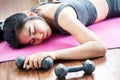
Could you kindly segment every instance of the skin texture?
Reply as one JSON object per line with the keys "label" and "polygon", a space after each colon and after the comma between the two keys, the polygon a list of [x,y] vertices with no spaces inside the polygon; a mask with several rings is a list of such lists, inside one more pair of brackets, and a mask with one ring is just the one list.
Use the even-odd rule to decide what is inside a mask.
{"label": "skin texture", "polygon": [[[30,69],[28,68],[37,69],[41,67],[41,63],[44,58],[48,56],[49,56],[54,60],[62,59],[67,60],[82,59],[93,58],[97,57],[104,56],[107,50],[107,48],[103,41],[96,36],[96,34],[95,34],[85,27],[77,18],[75,11],[70,7],[66,7],[61,11],[59,16],[58,17],[58,22],[62,29],[63,29],[71,34],[81,45],[79,46],[69,48],[65,49],[48,52],[39,52],[33,53],[33,55],[28,56],[25,61],[24,66],[25,69]],[[60,4],[46,4],[48,5],[44,5],[37,8],[42,10],[40,11],[47,19],[48,20],[52,22],[48,24],[47,25],[47,23],[40,20],[33,20],[29,21],[25,24],[23,29],[19,36],[20,41],[24,44],[29,43],[33,45],[38,44],[39,44],[44,40],[48,38],[52,35],[52,30],[51,32],[52,27],[49,24],[52,24],[54,27],[53,19],[54,21],[54,13],[56,9],[59,5]],[[97,11],[98,15],[96,20],[95,23],[99,21],[104,20],[108,13],[108,4],[107,6],[106,0],[90,0],[94,5]],[[27,11],[23,13],[30,17],[36,16],[36,14],[32,12],[28,11]],[[30,41],[33,39],[35,39],[35,41]],[[30,27],[30,32],[29,30]],[[73,55],[74,52],[74,57]],[[103,12],[104,10],[104,14]],[[24,35],[24,39],[23,37]],[[70,16],[72,17],[69,17]]]}
{"label": "skin texture", "polygon": [[34,45],[39,44],[44,40],[50,37],[51,33],[51,29],[50,29],[49,25],[48,25],[44,22],[38,19],[34,20],[31,20],[26,22],[24,26],[24,27],[19,35],[19,39],[22,44],[29,44]]}

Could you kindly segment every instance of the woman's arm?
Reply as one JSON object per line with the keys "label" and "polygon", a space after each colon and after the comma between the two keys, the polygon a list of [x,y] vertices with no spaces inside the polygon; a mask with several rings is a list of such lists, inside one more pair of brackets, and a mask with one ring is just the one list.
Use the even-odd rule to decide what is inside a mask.
{"label": "woman's arm", "polygon": [[[55,54],[56,52],[56,59],[81,59],[92,58],[102,56],[106,55],[105,54],[107,49],[103,41],[102,41],[92,32],[81,23],[77,18],[75,11],[70,7],[65,7],[67,8],[63,9],[58,17],[58,22],[61,27],[68,32],[72,34],[81,45],[79,46],[78,46],[71,48],[60,50],[54,51]],[[69,13],[68,11],[69,9]],[[64,22],[63,20],[64,18]]]}

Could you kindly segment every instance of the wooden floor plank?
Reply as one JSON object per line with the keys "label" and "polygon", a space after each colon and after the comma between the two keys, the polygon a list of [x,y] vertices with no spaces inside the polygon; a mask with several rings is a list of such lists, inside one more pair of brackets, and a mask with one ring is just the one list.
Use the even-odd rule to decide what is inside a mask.
{"label": "wooden floor plank", "polygon": [[107,56],[94,60],[94,62],[95,62],[97,66],[96,67],[96,71],[95,69],[94,76],[95,80],[120,80],[120,75],[119,77],[120,71],[120,63],[119,65],[120,59],[120,49],[116,49],[114,50],[109,50],[106,55]]}
{"label": "wooden floor plank", "polygon": [[3,80],[9,80],[7,79],[9,75],[6,73],[8,73],[8,69],[9,65],[8,67],[8,62],[3,62],[5,63],[0,63],[0,79]]}
{"label": "wooden floor plank", "polygon": [[28,70],[30,71],[18,69],[15,64],[14,61],[9,61],[7,62],[1,63],[0,66],[0,79],[3,80],[27,80],[25,79],[30,80],[39,80],[37,72],[37,70]]}

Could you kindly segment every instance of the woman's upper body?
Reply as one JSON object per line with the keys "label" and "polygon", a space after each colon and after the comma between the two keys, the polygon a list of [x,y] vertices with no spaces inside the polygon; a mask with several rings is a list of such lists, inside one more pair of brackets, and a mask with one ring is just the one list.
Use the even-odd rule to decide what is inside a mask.
{"label": "woman's upper body", "polygon": [[[93,35],[87,28],[87,31],[86,32],[84,31],[86,28],[87,27],[82,27],[83,31],[79,31],[82,30],[78,28],[81,28],[79,27],[80,25],[82,26],[86,26],[84,25],[80,22],[81,21],[77,19],[77,15],[75,11],[72,7],[68,6],[64,8],[63,8],[59,14],[57,20],[58,18],[58,23],[62,29],[71,34],[81,43],[83,43],[87,41],[88,41],[93,38],[93,40],[97,38],[98,37],[93,36]],[[50,27],[51,28],[55,30],[57,30],[57,29],[54,19],[56,18],[54,17],[57,9],[61,4],[61,3],[57,4],[47,4],[40,6],[36,8],[36,13],[39,14],[37,15],[42,14]],[[106,0],[102,0],[98,1],[94,0],[90,0],[91,3],[94,4],[95,7],[97,12],[97,16],[94,22],[94,23],[105,19],[107,17],[108,11],[108,6]],[[34,16],[34,13],[31,12],[31,14],[29,11],[24,13],[26,13],[26,15],[30,16]],[[49,28],[48,33],[47,33],[42,36],[47,37],[45,36],[44,35],[48,34],[48,38],[51,34],[52,29],[51,31]],[[24,33],[22,36],[21,34],[21,39],[23,35],[25,36],[25,35]],[[85,34],[86,33],[86,35],[82,35],[80,34]],[[32,22],[31,20],[30,24]]]}
{"label": "woman's upper body", "polygon": [[[38,66],[41,66],[41,62],[40,62],[44,57],[49,56],[53,58],[54,60],[59,59],[81,59],[92,58],[102,56],[106,55],[105,54],[107,49],[103,41],[96,36],[93,32],[88,29],[87,28],[78,18],[78,14],[76,13],[75,9],[69,6],[67,6],[61,10],[58,16],[58,20],[57,20],[60,27],[61,28],[65,31],[72,35],[81,45],[66,49],[58,50],[50,52],[45,52],[44,54],[40,54],[40,52],[36,52],[38,53],[32,55],[26,59],[24,66],[24,68],[28,68],[27,65],[29,66],[29,65],[33,68],[38,68]],[[8,39],[8,43],[15,43],[16,40],[16,44],[14,45],[21,43],[19,44],[26,45],[32,45],[39,44],[44,40],[48,38],[52,35],[53,30],[58,31],[58,26],[57,28],[54,20],[56,11],[61,4],[62,6],[62,3],[57,3],[59,4],[47,4],[37,7],[34,12],[29,10],[22,13],[18,14],[12,16],[13,20],[11,22],[11,17],[7,18],[5,22],[4,29],[4,31],[9,32],[9,31],[13,32],[12,37],[14,34],[15,38],[16,39],[11,42],[9,42],[8,36],[11,36],[11,34],[4,33],[7,34],[6,39]],[[87,2],[91,5],[89,6],[94,6],[93,9],[94,10],[96,11],[97,15],[94,22],[93,23],[103,20],[107,17],[109,10],[106,0],[80,0],[84,3],[84,5],[81,7],[84,8],[85,3],[84,1],[89,1]],[[10,26],[9,28],[10,23],[12,26],[12,30],[9,30]],[[41,14],[43,17],[42,19],[40,16]],[[17,28],[19,29],[21,30],[17,30]],[[87,7],[88,9],[90,8],[88,7]],[[5,27],[8,26],[7,28]],[[73,55],[74,52],[74,57]],[[68,0],[70,1],[72,0]],[[87,14],[89,14],[88,12]],[[16,17],[13,17],[14,16]],[[20,23],[17,23],[18,22]]]}

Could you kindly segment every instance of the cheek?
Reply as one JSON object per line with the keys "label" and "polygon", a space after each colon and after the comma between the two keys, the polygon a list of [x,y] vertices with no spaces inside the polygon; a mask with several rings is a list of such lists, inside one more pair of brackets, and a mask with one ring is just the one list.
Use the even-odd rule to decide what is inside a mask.
{"label": "cheek", "polygon": [[30,38],[28,35],[29,34],[23,33],[19,35],[19,39],[22,44],[27,44]]}
{"label": "cheek", "polygon": [[40,32],[46,32],[48,30],[48,26],[46,25],[41,25],[37,27],[37,31]]}

